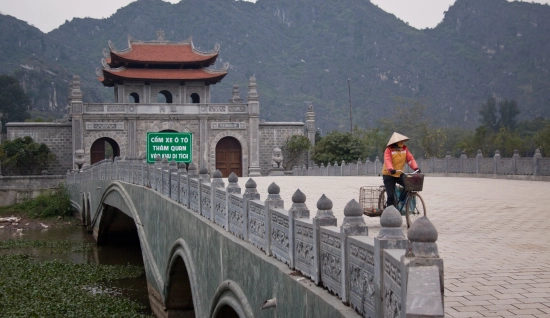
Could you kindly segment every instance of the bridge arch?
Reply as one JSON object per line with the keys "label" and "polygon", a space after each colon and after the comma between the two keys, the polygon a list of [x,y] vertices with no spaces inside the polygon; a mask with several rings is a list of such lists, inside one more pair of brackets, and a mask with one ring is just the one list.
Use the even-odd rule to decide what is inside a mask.
{"label": "bridge arch", "polygon": [[236,132],[232,131],[224,131],[217,134],[213,139],[210,144],[210,155],[211,153],[210,171],[216,171],[216,147],[219,141],[223,138],[228,137],[232,137],[238,140],[241,146],[241,167],[243,176],[248,176],[248,144],[245,138],[240,134]]}
{"label": "bridge arch", "polygon": [[[114,181],[105,189],[99,201],[98,207],[113,206],[133,219],[136,225],[139,240],[141,247],[145,266],[150,270],[145,272],[152,273],[152,277],[147,277],[149,283],[156,288],[156,290],[161,291],[165,283],[155,262],[149,242],[147,241],[144,229],[136,207],[131,197],[120,182]],[[102,215],[105,209],[101,208],[94,216],[92,222],[92,228],[99,228],[101,225]]]}
{"label": "bridge arch", "polygon": [[196,266],[194,262],[189,248],[186,242],[180,238],[174,244],[170,252],[170,257],[165,274],[165,303],[166,307],[169,311],[173,310],[183,314],[188,314],[191,316],[200,317],[204,316],[201,309],[198,286],[196,270]]}
{"label": "bridge arch", "polygon": [[231,280],[225,280],[218,288],[214,296],[210,311],[209,317],[218,318],[231,317],[250,318],[254,317],[253,311],[244,292],[242,290],[237,283]]}

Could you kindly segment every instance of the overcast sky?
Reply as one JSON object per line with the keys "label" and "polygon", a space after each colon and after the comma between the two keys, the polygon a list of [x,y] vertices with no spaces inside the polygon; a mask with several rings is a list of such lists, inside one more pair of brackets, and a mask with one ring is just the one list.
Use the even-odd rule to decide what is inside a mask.
{"label": "overcast sky", "polygon": [[[74,17],[79,17],[106,18],[116,12],[116,10],[134,1],[135,0],[0,0],[0,13],[11,15],[21,20],[26,21],[44,32],[48,32],[58,27],[66,21],[64,20],[70,20]],[[371,0],[371,2],[376,4],[382,9],[393,14],[415,28],[434,28],[443,18],[443,13],[456,0]],[[531,2],[546,3],[550,3],[550,0],[534,0]],[[163,0],[172,3],[180,2],[178,0]],[[331,1],[329,0],[319,0],[322,1]]]}

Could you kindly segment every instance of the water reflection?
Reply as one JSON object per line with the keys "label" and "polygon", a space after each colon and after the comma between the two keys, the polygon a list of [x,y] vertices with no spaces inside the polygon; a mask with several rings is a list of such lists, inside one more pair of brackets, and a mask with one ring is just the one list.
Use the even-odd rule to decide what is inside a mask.
{"label": "water reflection", "polygon": [[[78,264],[124,265],[129,264],[143,267],[143,262],[141,250],[139,242],[129,243],[127,242],[119,244],[113,243],[103,246],[97,246],[91,234],[88,234],[85,227],[57,228],[16,231],[0,229],[0,240],[17,239],[50,241],[69,240],[92,244],[94,248],[90,251],[73,253],[54,253],[48,248],[28,248],[20,249],[0,250],[0,254],[14,254],[21,253],[32,254],[40,260],[44,261],[57,259]],[[102,290],[112,290],[123,295],[146,306],[144,313],[152,314],[149,302],[145,274],[141,276],[136,278],[117,280],[108,283],[104,283],[101,287]]]}

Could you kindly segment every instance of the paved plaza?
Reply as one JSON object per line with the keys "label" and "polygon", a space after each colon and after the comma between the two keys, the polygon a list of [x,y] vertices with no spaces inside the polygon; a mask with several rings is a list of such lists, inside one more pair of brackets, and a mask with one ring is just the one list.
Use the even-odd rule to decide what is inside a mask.
{"label": "paved plaza", "polygon": [[[445,307],[446,317],[550,317],[550,182],[473,178],[431,177],[427,175],[422,194],[427,206],[427,214],[439,233],[437,243],[440,255],[444,259],[445,273]],[[323,193],[334,202],[333,210],[340,226],[343,216],[343,208],[350,199],[359,200],[359,187],[364,186],[376,186],[381,184],[381,177],[254,177],[262,200],[267,199],[267,188],[272,181],[280,187],[286,210],[292,206],[291,198],[297,187],[307,195],[306,204],[310,210],[311,217],[315,217],[317,200]],[[365,217],[370,236],[376,236],[380,228],[379,218]],[[248,178],[242,178],[238,181],[244,192],[244,185]]]}

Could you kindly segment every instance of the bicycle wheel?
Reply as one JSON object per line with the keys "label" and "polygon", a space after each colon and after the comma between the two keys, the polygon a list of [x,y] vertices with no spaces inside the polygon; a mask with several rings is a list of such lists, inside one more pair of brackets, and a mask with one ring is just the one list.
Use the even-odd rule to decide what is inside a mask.
{"label": "bicycle wheel", "polygon": [[407,228],[411,228],[410,227],[414,221],[423,216],[426,216],[426,207],[424,202],[421,196],[417,193],[410,193],[407,199],[405,208],[406,212]]}
{"label": "bicycle wheel", "polygon": [[381,214],[386,207],[386,193],[385,188],[383,189],[381,189],[380,194],[378,200],[378,210]]}

